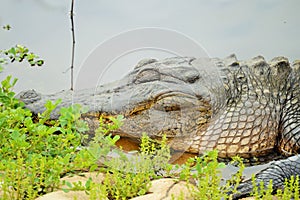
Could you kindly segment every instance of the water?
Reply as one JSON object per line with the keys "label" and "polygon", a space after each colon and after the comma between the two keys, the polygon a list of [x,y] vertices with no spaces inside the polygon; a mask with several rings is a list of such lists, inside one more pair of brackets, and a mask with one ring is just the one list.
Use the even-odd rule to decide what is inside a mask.
{"label": "water", "polygon": [[[269,59],[275,56],[284,55],[292,60],[299,58],[300,42],[298,38],[300,34],[299,18],[300,14],[297,9],[299,4],[297,0],[284,1],[276,0],[268,0],[238,1],[232,0],[210,1],[191,1],[187,3],[183,1],[142,1],[138,0],[126,1],[103,1],[95,0],[83,1],[75,0],[76,57],[75,62],[75,78],[80,71],[81,66],[92,50],[105,41],[123,32],[138,28],[149,27],[157,27],[176,31],[191,38],[202,46],[211,57],[224,57],[235,52],[240,59],[247,59],[260,54]],[[64,73],[70,66],[71,42],[70,19],[69,20],[70,1],[64,0],[0,0],[0,25],[10,24],[12,29],[8,31],[0,30],[0,48],[5,49],[17,44],[23,44],[46,60],[44,67],[38,69],[21,66],[8,66],[0,76],[1,80],[8,74],[12,74],[20,79],[15,91],[34,88],[43,93],[51,93],[70,88],[70,72]],[[118,58],[109,66],[109,70],[106,70],[100,83],[118,79],[128,72],[139,60],[145,57],[163,58],[173,56],[171,52],[142,50],[134,51]],[[99,64],[98,68],[103,71],[106,67]],[[117,50],[119,46],[115,46],[111,49]],[[99,60],[103,59],[103,55],[99,55]],[[89,83],[89,76],[85,80]]]}

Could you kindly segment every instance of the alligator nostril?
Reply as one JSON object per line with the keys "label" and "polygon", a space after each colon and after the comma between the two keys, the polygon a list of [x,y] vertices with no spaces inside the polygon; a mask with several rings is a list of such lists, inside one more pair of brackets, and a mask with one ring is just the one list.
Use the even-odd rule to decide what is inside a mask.
{"label": "alligator nostril", "polygon": [[195,83],[198,79],[199,81],[200,76],[199,78],[199,75],[195,76],[194,76],[187,78],[187,82],[193,84],[191,83]]}
{"label": "alligator nostril", "polygon": [[23,91],[19,93],[16,97],[17,98],[26,104],[30,104],[35,102],[41,99],[41,94],[37,93],[34,89],[31,90]]}

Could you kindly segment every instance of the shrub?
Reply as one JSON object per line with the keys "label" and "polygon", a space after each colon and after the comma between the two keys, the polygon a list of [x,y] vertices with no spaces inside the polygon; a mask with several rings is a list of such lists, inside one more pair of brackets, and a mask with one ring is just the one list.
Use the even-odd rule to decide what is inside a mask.
{"label": "shrub", "polygon": [[[61,110],[61,118],[57,121],[51,121],[48,114],[55,108],[59,101],[55,103],[47,102],[45,112],[41,114],[39,120],[35,122],[30,111],[22,107],[22,103],[14,98],[14,93],[10,90],[16,82],[15,80],[11,81],[11,77],[7,77],[2,83],[0,91],[1,95],[0,130],[0,178],[2,183],[1,187],[3,195],[2,196],[3,199],[33,199],[40,194],[47,192],[52,191],[59,186],[61,175],[69,171],[74,167],[71,162],[74,158],[76,152],[76,148],[80,146],[81,138],[81,133],[87,129],[87,125],[79,120],[81,107],[78,105]],[[53,126],[49,126],[44,123],[47,121]]]}

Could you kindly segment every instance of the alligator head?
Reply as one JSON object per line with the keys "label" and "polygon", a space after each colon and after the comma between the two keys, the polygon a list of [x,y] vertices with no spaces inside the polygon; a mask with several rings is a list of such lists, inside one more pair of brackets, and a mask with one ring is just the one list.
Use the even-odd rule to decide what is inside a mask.
{"label": "alligator head", "polygon": [[[33,90],[21,92],[17,97],[25,103],[27,108],[36,114],[45,111],[44,105],[47,100],[54,101],[58,99],[62,99],[62,103],[55,109],[51,116],[54,120],[59,117],[59,109],[77,103],[87,107],[88,111],[82,116],[87,122],[93,131],[98,125],[98,118],[102,115],[108,116],[121,114],[124,115],[124,124],[117,132],[122,135],[133,138],[139,138],[143,132],[148,134],[153,137],[161,137],[164,133],[170,138],[190,138],[203,127],[204,128],[211,116],[211,111],[209,91],[205,85],[200,83],[204,81],[199,70],[191,64],[198,59],[185,57],[179,57],[159,61],[152,59],[146,59],[139,62],[132,71],[119,81],[95,87],[95,88],[77,91],[63,91],[55,94],[47,95],[39,94]],[[186,144],[180,147],[186,149],[193,140],[186,139]]]}

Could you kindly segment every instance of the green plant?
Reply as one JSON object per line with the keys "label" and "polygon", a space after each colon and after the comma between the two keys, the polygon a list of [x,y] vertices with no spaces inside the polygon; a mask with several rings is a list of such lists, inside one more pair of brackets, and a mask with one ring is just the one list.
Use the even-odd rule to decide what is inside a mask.
{"label": "green plant", "polygon": [[11,28],[12,27],[8,24],[4,25],[1,27],[5,30],[9,31]]}
{"label": "green plant", "polygon": [[1,72],[3,68],[2,66],[3,64],[7,64],[9,60],[12,63],[16,61],[21,62],[22,62],[25,60],[32,66],[42,66],[44,63],[45,62],[41,59],[35,54],[29,51],[30,50],[26,47],[21,45],[15,45],[17,46],[4,50],[0,50],[0,70]]}
{"label": "green plant", "polygon": [[221,197],[224,197],[224,194],[220,188],[221,178],[220,173],[220,169],[226,165],[223,163],[219,163],[217,160],[217,156],[218,154],[216,150],[213,151],[209,152],[200,157],[190,158],[187,163],[181,166],[182,170],[180,174],[180,179],[189,182],[193,181],[196,185],[196,189],[194,188],[189,188],[191,192],[194,199],[221,199]]}
{"label": "green plant", "polygon": [[154,140],[149,137],[148,137],[146,133],[143,133],[141,138],[140,151],[140,157],[144,158],[144,160],[148,160],[149,161],[153,171],[155,174],[159,174],[161,172],[166,172],[170,171],[170,167],[172,167],[173,166],[167,162],[171,159],[170,149],[167,143],[167,138],[165,134],[163,136],[161,140]]}
{"label": "green plant", "polygon": [[111,132],[119,128],[122,124],[123,116],[120,115],[115,118],[113,117],[109,117],[110,122],[112,123],[104,123],[104,121],[102,117],[100,117],[99,121],[100,123],[99,128],[95,131],[95,135],[94,137],[89,144],[87,148],[82,149],[81,151],[77,153],[76,157],[74,160],[74,164],[78,167],[82,169],[83,168],[87,168],[90,170],[88,171],[93,171],[97,169],[99,161],[105,162],[106,158],[108,157],[108,153],[110,153],[113,149],[117,150],[116,149],[115,143],[119,140],[120,136],[117,135],[112,137]]}
{"label": "green plant", "polygon": [[272,179],[269,183],[267,187],[266,188],[263,182],[258,183],[260,184],[258,186],[256,181],[255,176],[252,176],[252,178],[253,190],[251,194],[251,196],[255,197],[255,199],[262,199],[271,200],[273,199],[272,192],[273,191],[272,184]]}
{"label": "green plant", "polygon": [[106,163],[108,167],[106,171],[107,177],[106,175],[105,184],[108,189],[108,194],[115,199],[126,199],[145,194],[148,190],[151,185],[151,180],[159,178],[158,173],[161,171],[165,170],[166,167],[170,158],[170,154],[169,149],[166,143],[166,137],[164,136],[162,140],[158,141],[150,139],[146,134],[143,134],[141,140],[141,145],[140,152],[137,156],[131,157],[127,156],[120,152],[119,157],[110,160]]}
{"label": "green plant", "polygon": [[12,80],[12,76],[7,76],[2,82],[1,80],[0,95],[0,107],[1,111],[3,111],[10,108],[16,108],[20,106],[21,106],[21,104],[18,100],[14,98],[15,94],[12,90],[15,85],[17,81],[17,79],[16,78]]}
{"label": "green plant", "polygon": [[238,166],[238,168],[237,172],[232,175],[230,179],[226,181],[226,185],[225,185],[222,187],[221,188],[223,193],[226,194],[230,194],[226,197],[229,199],[231,199],[233,198],[233,194],[235,194],[239,191],[237,189],[240,183],[242,182],[243,172],[245,168],[245,166],[243,162],[243,159],[238,156],[236,156],[232,158],[231,164],[235,165],[233,166]]}
{"label": "green plant", "polygon": [[90,188],[91,188],[89,192],[89,199],[92,200],[107,200],[108,195],[107,191],[107,186],[105,184],[93,183],[92,181]]}
{"label": "green plant", "polygon": [[[3,194],[0,198],[5,199],[32,199],[41,194],[47,192],[52,191],[59,186],[61,175],[75,168],[72,162],[75,156],[77,147],[80,146],[82,132],[87,130],[87,125],[79,120],[81,110],[79,106],[75,106],[67,109],[62,109],[60,120],[51,122],[49,113],[54,109],[59,102],[53,103],[47,101],[45,112],[39,115],[40,118],[36,123],[33,119],[30,111],[23,108],[20,102],[14,98],[14,93],[10,90],[16,81],[11,81],[11,77],[7,77],[2,83],[1,90],[1,98],[5,100],[1,102],[0,123],[0,157],[1,161],[0,166],[0,179],[2,183],[1,188]],[[46,121],[53,126],[47,126]]]}
{"label": "green plant", "polygon": [[[119,138],[119,136],[111,137],[111,131],[118,129],[122,121],[122,116],[118,116],[117,118],[110,117],[111,123],[104,123],[102,118],[100,118],[100,126],[96,132],[95,138],[91,142],[88,147],[80,152],[74,162],[81,163],[86,163],[80,167],[89,167],[89,171],[94,171],[98,166],[100,160],[104,167],[98,168],[98,170],[106,175],[102,185],[92,182],[87,186],[82,187],[81,183],[73,184],[67,183],[70,190],[84,190],[89,194],[91,199],[103,197],[109,197],[109,199],[126,199],[145,194],[151,185],[151,180],[161,177],[158,175],[159,171],[164,170],[168,167],[168,162],[170,158],[170,151],[167,145],[167,140],[165,135],[161,141],[156,141],[151,139],[144,133],[141,139],[141,145],[140,152],[137,156],[129,157],[123,152],[115,147],[115,143]],[[114,153],[114,156],[108,156],[109,153]]]}
{"label": "green plant", "polygon": [[284,200],[288,200],[292,199],[297,200],[299,199],[299,178],[298,174],[295,178],[293,175],[290,179],[285,179],[284,185],[284,189],[283,190],[279,189],[276,191],[276,195],[274,195],[280,199]]}

